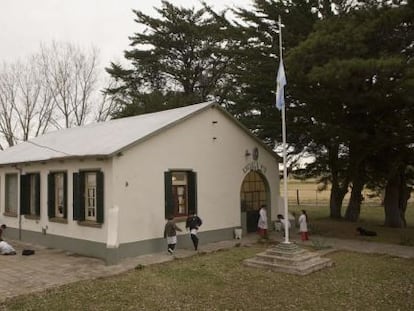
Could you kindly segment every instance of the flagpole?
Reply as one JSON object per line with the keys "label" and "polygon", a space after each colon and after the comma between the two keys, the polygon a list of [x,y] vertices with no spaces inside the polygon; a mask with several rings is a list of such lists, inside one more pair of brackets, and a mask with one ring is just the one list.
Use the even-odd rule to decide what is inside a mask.
{"label": "flagpole", "polygon": [[[285,239],[284,243],[289,243],[289,229],[288,222],[289,224],[288,211],[288,199],[287,176],[287,164],[286,131],[286,121],[285,104],[281,108],[282,120],[282,124],[283,158],[283,170],[284,192],[284,213],[285,225],[284,223],[285,229]],[[280,14],[278,19],[279,29],[279,48],[280,62],[282,63],[283,54],[282,43],[282,29],[281,18]]]}

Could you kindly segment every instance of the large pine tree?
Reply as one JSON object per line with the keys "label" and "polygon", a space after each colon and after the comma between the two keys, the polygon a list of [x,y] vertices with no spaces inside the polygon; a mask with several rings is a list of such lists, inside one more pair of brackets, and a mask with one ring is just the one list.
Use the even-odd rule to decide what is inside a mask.
{"label": "large pine tree", "polygon": [[116,117],[127,116],[173,108],[210,100],[224,101],[226,96],[225,89],[228,81],[227,68],[231,62],[231,57],[226,51],[226,47],[231,44],[227,31],[227,22],[222,15],[216,13],[206,5],[200,9],[189,9],[175,6],[167,1],[162,1],[162,6],[156,9],[158,17],[146,15],[142,12],[134,10],[139,30],[130,38],[132,48],[124,53],[125,59],[129,62],[126,66],[112,63],[107,71],[117,83],[116,87],[107,89],[106,92],[115,98],[121,107]]}

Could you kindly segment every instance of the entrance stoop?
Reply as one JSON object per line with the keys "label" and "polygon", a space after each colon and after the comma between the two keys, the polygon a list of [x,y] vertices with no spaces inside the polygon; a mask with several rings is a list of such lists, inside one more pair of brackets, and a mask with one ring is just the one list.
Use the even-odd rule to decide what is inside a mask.
{"label": "entrance stoop", "polygon": [[300,275],[305,275],[333,265],[332,259],[326,258],[322,258],[317,252],[311,252],[301,248],[294,243],[279,243],[278,245],[258,254],[253,258],[244,260],[244,264],[248,266],[269,269],[276,271]]}

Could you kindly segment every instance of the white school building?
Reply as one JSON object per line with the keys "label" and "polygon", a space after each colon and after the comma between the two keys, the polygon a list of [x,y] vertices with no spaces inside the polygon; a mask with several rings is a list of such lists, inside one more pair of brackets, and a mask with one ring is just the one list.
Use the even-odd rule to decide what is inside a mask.
{"label": "white school building", "polygon": [[203,243],[231,239],[235,228],[242,227],[243,233],[256,231],[258,209],[263,203],[268,206],[269,224],[276,220],[276,215],[283,212],[279,188],[279,172],[276,154],[258,139],[246,128],[216,103],[208,102],[169,110],[120,119],[52,132],[17,145],[0,152],[0,222],[8,225],[7,238],[19,240],[61,249],[80,254],[104,259],[109,264],[114,264],[123,258],[167,250],[163,234],[166,216],[173,215],[184,232],[179,232],[177,248],[190,246],[191,242],[185,230],[185,220],[190,211],[195,211],[204,221],[199,233],[201,250]]}

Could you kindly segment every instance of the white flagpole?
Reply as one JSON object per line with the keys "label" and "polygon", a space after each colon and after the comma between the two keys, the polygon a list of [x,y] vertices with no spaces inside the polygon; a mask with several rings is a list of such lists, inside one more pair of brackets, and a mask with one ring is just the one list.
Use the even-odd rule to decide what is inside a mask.
{"label": "white flagpole", "polygon": [[[284,213],[285,225],[284,223],[285,229],[285,239],[284,243],[289,243],[289,229],[288,225],[289,221],[288,214],[288,199],[287,176],[287,164],[286,132],[286,128],[285,109],[286,103],[281,107],[282,119],[282,129],[283,151],[283,170],[284,192]],[[283,53],[282,46],[282,26],[280,14],[278,19],[279,27],[279,44],[280,62],[282,62]]]}

